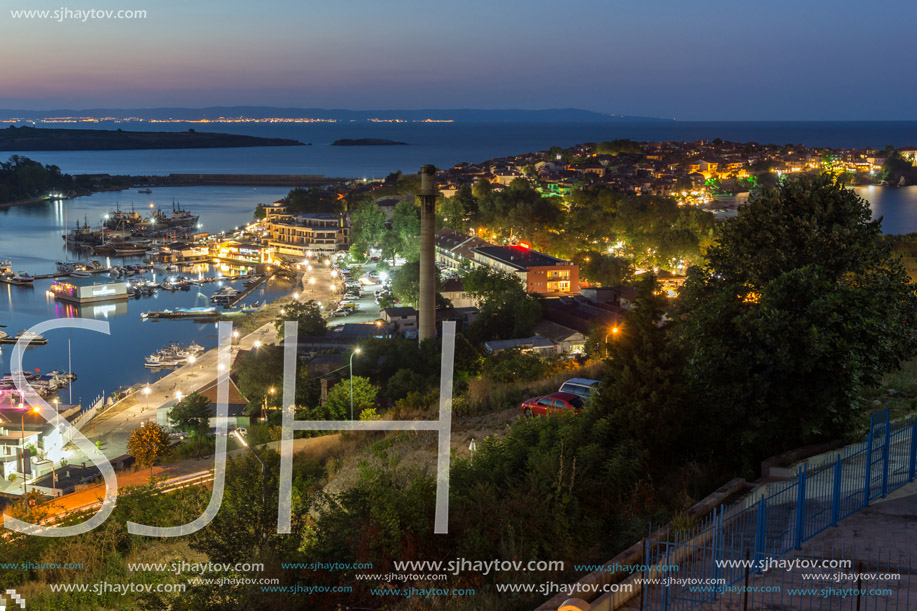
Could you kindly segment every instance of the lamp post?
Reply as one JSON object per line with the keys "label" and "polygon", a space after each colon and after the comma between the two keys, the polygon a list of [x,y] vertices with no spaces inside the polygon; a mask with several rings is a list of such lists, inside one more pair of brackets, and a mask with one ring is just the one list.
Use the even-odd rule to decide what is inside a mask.
{"label": "lamp post", "polygon": [[26,465],[25,452],[24,419],[25,413],[30,412],[39,413],[39,407],[35,407],[29,410],[26,410],[23,403],[20,403],[19,408],[21,410],[21,426],[20,449],[21,467],[23,478],[23,500],[27,503],[27,482]]}
{"label": "lamp post", "polygon": [[606,359],[608,356],[608,337],[611,335],[615,335],[617,334],[619,330],[617,326],[615,326],[610,329],[608,333],[606,333],[605,340],[605,345]]}
{"label": "lamp post", "polygon": [[[263,411],[263,415],[264,421],[267,421],[268,397],[268,394],[264,396]],[[275,388],[271,386],[268,390],[269,395],[273,396],[275,393]]]}
{"label": "lamp post", "polygon": [[352,367],[353,361],[353,357],[361,352],[360,347],[356,347],[352,353],[349,360],[350,374],[350,404],[351,420],[354,421],[353,404],[353,371]]}
{"label": "lamp post", "polygon": [[314,295],[314,291],[315,279],[314,277],[310,277],[308,281],[308,282],[310,286],[310,295]]}
{"label": "lamp post", "polygon": [[250,451],[259,462],[261,469],[262,495],[262,500],[261,515],[259,521],[259,530],[260,534],[259,545],[259,552],[260,554],[264,535],[266,500],[265,463],[249,444],[245,440],[237,428],[231,433],[240,443]]}
{"label": "lamp post", "polygon": [[145,386],[142,392],[143,392],[145,399],[145,409],[148,409],[149,405],[149,396],[151,392],[151,388],[148,384],[147,386]]}

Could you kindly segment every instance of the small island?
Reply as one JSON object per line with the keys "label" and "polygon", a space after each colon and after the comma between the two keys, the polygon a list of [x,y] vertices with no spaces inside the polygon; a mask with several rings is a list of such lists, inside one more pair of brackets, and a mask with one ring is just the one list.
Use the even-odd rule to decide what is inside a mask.
{"label": "small island", "polygon": [[300,141],[287,139],[254,137],[245,135],[190,131],[178,132],[152,132],[113,130],[75,129],[55,129],[11,126],[0,131],[0,151],[67,151],[169,149],[227,148],[240,147],[283,146],[304,146]]}
{"label": "small island", "polygon": [[363,139],[343,139],[337,140],[332,143],[332,146],[381,146],[404,145],[408,144],[405,142],[396,141],[385,139],[365,138]]}

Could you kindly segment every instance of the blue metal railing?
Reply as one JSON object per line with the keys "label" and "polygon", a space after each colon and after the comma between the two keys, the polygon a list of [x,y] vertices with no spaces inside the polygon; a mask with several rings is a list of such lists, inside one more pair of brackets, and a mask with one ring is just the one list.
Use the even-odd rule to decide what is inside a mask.
{"label": "blue metal railing", "polygon": [[[887,409],[872,415],[867,440],[841,448],[833,460],[820,462],[813,468],[801,467],[795,477],[783,484],[769,488],[753,503],[746,501],[717,508],[689,533],[672,533],[667,540],[645,542],[646,564],[679,564],[679,577],[698,580],[712,580],[727,587],[749,578],[748,570],[737,561],[749,558],[757,563],[797,552],[804,542],[882,497],[917,478],[917,417],[905,423],[892,423]],[[700,591],[696,588],[666,584],[648,584],[644,587],[643,610],[686,611],[717,601],[718,591]],[[779,595],[771,594],[771,602],[782,603]],[[761,570],[751,569],[752,573],[760,575]]]}

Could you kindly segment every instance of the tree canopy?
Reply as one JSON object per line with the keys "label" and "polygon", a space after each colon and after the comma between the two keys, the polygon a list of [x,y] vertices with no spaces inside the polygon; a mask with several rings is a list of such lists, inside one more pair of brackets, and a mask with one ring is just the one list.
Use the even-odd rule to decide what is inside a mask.
{"label": "tree canopy", "polygon": [[304,302],[292,302],[283,307],[283,311],[273,324],[282,339],[286,322],[297,322],[299,337],[305,337],[324,336],[327,332],[327,323],[318,304],[312,300]]}
{"label": "tree canopy", "polygon": [[828,438],[841,437],[858,428],[864,415],[862,389],[878,384],[882,375],[916,353],[913,329],[917,297],[903,269],[880,234],[879,222],[872,221],[868,204],[828,176],[787,179],[779,188],[764,191],[742,208],[736,218],[725,223],[716,244],[709,249],[707,265],[691,269],[680,299],[679,339],[687,355],[686,378],[704,409],[711,436],[723,431],[742,431],[741,435],[720,436],[708,442],[740,451],[748,458]]}

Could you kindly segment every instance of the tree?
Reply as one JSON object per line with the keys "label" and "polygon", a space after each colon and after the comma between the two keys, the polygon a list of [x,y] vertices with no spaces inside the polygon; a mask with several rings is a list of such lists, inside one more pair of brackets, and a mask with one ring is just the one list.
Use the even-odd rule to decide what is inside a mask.
{"label": "tree", "polygon": [[255,221],[261,220],[265,218],[267,213],[266,208],[263,203],[259,203],[256,207],[254,212],[253,217]]}
{"label": "tree", "polygon": [[284,198],[284,202],[288,207],[290,212],[299,213],[313,213],[317,212],[326,213],[333,213],[342,212],[342,205],[335,191],[313,188],[308,189],[302,188],[295,188]]}
{"label": "tree", "polygon": [[202,440],[209,434],[209,424],[212,414],[209,399],[197,392],[190,394],[174,406],[169,415],[170,424],[175,428],[192,433],[198,443],[198,458],[203,448]]}
{"label": "tree", "polygon": [[385,214],[373,201],[366,201],[352,214],[350,237],[352,244],[351,255],[356,251],[363,255],[369,248],[378,246],[385,232]]}
{"label": "tree", "polygon": [[180,430],[191,432],[198,436],[204,436],[209,428],[209,420],[212,415],[210,408],[210,401],[203,395],[197,392],[193,392],[175,405],[168,415],[171,426]]}
{"label": "tree", "polygon": [[420,274],[419,267],[420,269],[419,261],[413,261],[407,263],[395,271],[392,275],[392,292],[395,297],[403,303],[413,305],[417,304],[419,297]]}
{"label": "tree", "polygon": [[591,282],[607,287],[619,286],[623,284],[633,276],[633,267],[627,259],[594,251],[585,251],[577,254],[574,260],[580,267],[580,273]]}
{"label": "tree", "polygon": [[511,273],[484,267],[478,267],[465,274],[462,279],[464,291],[473,297],[480,300],[487,300],[501,293],[521,288],[521,282],[518,276]]}
{"label": "tree", "polygon": [[493,191],[493,188],[490,182],[484,179],[479,179],[472,187],[472,196],[474,199],[479,201],[490,197]]}
{"label": "tree", "polygon": [[156,461],[164,455],[169,445],[169,436],[163,428],[152,422],[146,422],[131,433],[127,443],[128,453],[134,457],[138,465],[145,467],[150,467],[152,478],[152,468]]}
{"label": "tree", "polygon": [[305,302],[293,302],[285,306],[281,315],[274,321],[279,337],[283,338],[285,323],[289,321],[298,322],[298,332],[300,337],[323,336],[327,333],[327,323],[318,304],[312,300]]}
{"label": "tree", "polygon": [[[328,393],[325,405],[332,419],[343,420],[350,418],[351,395],[351,382],[349,378],[343,380],[333,387]],[[372,385],[369,379],[364,377],[353,376],[353,412],[355,417],[367,409],[374,407],[378,389]]]}
{"label": "tree", "polygon": [[846,436],[859,428],[864,416],[863,389],[879,384],[880,377],[917,352],[913,331],[917,297],[899,261],[881,237],[879,222],[871,220],[869,204],[828,176],[789,178],[780,187],[763,191],[722,227],[718,242],[709,249],[707,266],[691,268],[680,298],[679,340],[687,356],[686,377],[705,412],[704,421],[716,425],[701,431],[710,447],[718,447],[750,462],[793,446]]}
{"label": "tree", "polygon": [[415,261],[419,259],[420,212],[419,207],[413,202],[404,200],[399,202],[394,209],[392,217],[392,231],[397,238],[397,252],[409,261]]}
{"label": "tree", "polygon": [[611,344],[606,378],[596,402],[601,412],[608,415],[610,423],[622,435],[639,443],[658,464],[684,453],[680,441],[685,434],[688,419],[687,402],[682,378],[683,356],[667,335],[667,328],[661,322],[667,305],[666,298],[659,294],[656,278],[652,273],[641,276],[633,309],[626,314]]}
{"label": "tree", "polygon": [[[283,381],[284,360],[283,347],[278,345],[265,345],[260,348],[239,353],[234,363],[233,368],[239,389],[249,401],[248,407],[250,414],[260,410],[265,400],[271,397],[270,388],[281,388]],[[315,405],[318,381],[308,376],[308,368],[302,364],[298,364],[296,370],[296,405]]]}
{"label": "tree", "polygon": [[455,197],[451,198],[447,198],[437,205],[436,216],[436,222],[437,230],[445,227],[449,227],[461,233],[465,232],[467,227],[466,214],[464,204]]}

